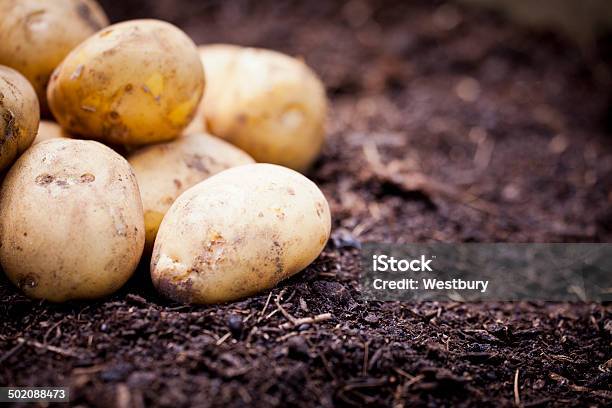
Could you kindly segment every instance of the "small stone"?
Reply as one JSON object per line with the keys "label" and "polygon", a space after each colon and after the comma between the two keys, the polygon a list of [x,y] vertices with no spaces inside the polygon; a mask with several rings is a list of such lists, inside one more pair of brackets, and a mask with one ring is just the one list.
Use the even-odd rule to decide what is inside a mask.
{"label": "small stone", "polygon": [[455,92],[457,96],[461,99],[466,102],[475,102],[478,98],[481,91],[479,82],[473,78],[467,77],[460,80],[455,87]]}
{"label": "small stone", "polygon": [[513,202],[519,200],[521,195],[521,192],[518,186],[514,184],[508,184],[503,188],[502,192],[502,196],[506,201]]}
{"label": "small stone", "polygon": [[548,147],[550,151],[554,154],[560,154],[564,152],[569,146],[569,140],[565,135],[561,134],[554,136],[550,141]]}
{"label": "small stone", "polygon": [[365,319],[364,320],[369,323],[375,324],[379,322],[380,320],[380,319],[377,315],[370,313],[365,317]]}
{"label": "small stone", "polygon": [[230,315],[227,320],[227,326],[235,337],[240,335],[242,333],[243,327],[243,322],[241,317],[237,315]]}
{"label": "small stone", "polygon": [[306,312],[310,312],[309,311],[306,301],[301,297],[300,296],[299,301],[300,309]]}
{"label": "small stone", "polygon": [[346,248],[352,248],[361,249],[361,245],[360,241],[356,238],[348,230],[341,228],[334,231],[332,235],[332,241],[335,247],[339,249]]}
{"label": "small stone", "polygon": [[451,30],[461,23],[462,18],[457,8],[449,4],[444,4],[436,9],[432,17],[432,20],[435,26],[442,30]]}
{"label": "small stone", "polygon": [[289,338],[287,342],[288,350],[290,356],[297,357],[309,357],[309,349],[308,345],[303,337],[299,336],[294,336]]}

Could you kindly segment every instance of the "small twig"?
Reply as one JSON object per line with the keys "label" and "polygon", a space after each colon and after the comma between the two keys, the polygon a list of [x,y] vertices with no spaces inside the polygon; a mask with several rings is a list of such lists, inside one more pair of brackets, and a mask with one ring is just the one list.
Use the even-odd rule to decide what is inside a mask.
{"label": "small twig", "polygon": [[332,313],[325,313],[312,317],[299,318],[297,319],[293,318],[293,321],[287,322],[279,326],[282,329],[287,329],[305,324],[319,323],[320,322],[332,319]]}
{"label": "small twig", "polygon": [[419,382],[426,377],[422,374],[421,374],[414,376],[410,374],[399,368],[394,368],[394,371],[400,375],[408,379],[402,386],[406,389],[413,385],[414,384]]}
{"label": "small twig", "polygon": [[564,362],[572,364],[576,364],[580,362],[577,360],[564,355],[558,355],[550,354],[549,357],[555,360]]}
{"label": "small twig", "polygon": [[388,383],[388,379],[385,377],[381,377],[383,378],[378,378],[366,379],[362,381],[358,381],[350,383],[346,385],[342,388],[342,391],[351,391],[356,389],[369,388],[378,387],[384,385]]}
{"label": "small twig", "polygon": [[130,390],[126,384],[121,383],[116,386],[115,391],[115,399],[116,397],[115,403],[118,408],[128,408],[131,406],[132,398]]}
{"label": "small twig", "polygon": [[11,349],[1,357],[0,358],[0,364],[2,363],[14,355],[23,347],[25,343],[23,342],[18,342],[18,344]]}
{"label": "small twig", "polygon": [[379,359],[384,351],[384,347],[381,347],[377,349],[369,360],[368,369],[371,370]]}
{"label": "small twig", "polygon": [[517,368],[515,373],[514,380],[514,403],[517,407],[521,406],[521,403],[519,391],[519,369]]}
{"label": "small twig", "polygon": [[608,372],[612,370],[612,358],[611,358],[599,366],[598,369],[603,372]]}
{"label": "small twig", "polygon": [[257,332],[258,328],[257,326],[253,326],[246,338],[245,341],[247,349],[248,347],[249,349],[252,338],[256,332]]}
{"label": "small twig", "polygon": [[269,296],[268,296],[264,306],[260,313],[260,316],[264,316],[264,315],[266,311],[268,306],[271,299],[272,293],[272,291],[270,291]]}
{"label": "small twig", "polygon": [[275,309],[262,319],[265,320],[266,320],[278,313],[280,311],[279,309]]}
{"label": "small twig", "polygon": [[41,349],[45,350],[61,355],[69,357],[80,357],[77,353],[54,346],[50,345],[46,345],[32,340],[29,341],[22,338],[18,338],[17,341],[21,343],[24,343],[30,346]]}
{"label": "small twig", "polygon": [[216,343],[217,346],[219,346],[225,342],[231,335],[231,332],[227,332],[226,334],[219,339]]}
{"label": "small twig", "polygon": [[366,159],[376,170],[378,170],[383,167],[382,161],[381,161],[379,152],[376,144],[372,142],[368,142],[363,145],[363,152]]}
{"label": "small twig", "polygon": [[362,374],[364,377],[367,376],[368,366],[368,353],[369,341],[365,341],[367,342],[364,342],[364,359],[363,363]]}
{"label": "small twig", "polygon": [[287,339],[295,336],[299,334],[298,332],[294,331],[292,331],[276,339],[277,342],[281,342],[287,340]]}
{"label": "small twig", "polygon": [[71,374],[74,375],[93,374],[99,372],[107,368],[107,366],[104,364],[100,365],[97,365],[89,367],[78,367],[72,370]]}
{"label": "small twig", "polygon": [[43,338],[43,343],[46,344],[47,342],[48,337],[52,331],[58,327],[64,320],[63,317],[62,319],[50,327],[45,334]]}
{"label": "small twig", "polygon": [[404,383],[404,387],[408,388],[415,384],[419,382],[426,377],[424,376],[426,375],[420,374],[416,376]]}
{"label": "small twig", "polygon": [[295,326],[295,323],[297,319],[287,312],[280,303],[280,299],[282,292],[275,299],[275,303],[278,309],[283,315],[291,324],[291,326]]}
{"label": "small twig", "polygon": [[400,375],[411,380],[416,377],[399,368],[393,368],[394,371]]}
{"label": "small twig", "polygon": [[255,314],[256,313],[251,313],[243,320],[243,324],[248,322]]}
{"label": "small twig", "polygon": [[579,392],[584,392],[591,393],[599,397],[607,399],[612,399],[612,392],[604,390],[597,390],[587,387],[574,384],[568,379],[558,374],[550,372],[549,377],[554,380],[569,387],[572,391]]}
{"label": "small twig", "polygon": [[190,305],[180,305],[182,306],[170,307],[169,307],[164,310],[169,311],[179,311],[191,309],[194,306]]}
{"label": "small twig", "polygon": [[238,389],[238,393],[239,393],[241,397],[243,402],[247,405],[249,405],[252,401],[252,399],[249,393],[245,387],[241,387]]}
{"label": "small twig", "polygon": [[[291,301],[295,295],[296,294],[296,290],[293,290],[293,291],[290,295],[284,302],[287,303],[291,302]],[[283,291],[280,293],[284,293],[284,289]]]}

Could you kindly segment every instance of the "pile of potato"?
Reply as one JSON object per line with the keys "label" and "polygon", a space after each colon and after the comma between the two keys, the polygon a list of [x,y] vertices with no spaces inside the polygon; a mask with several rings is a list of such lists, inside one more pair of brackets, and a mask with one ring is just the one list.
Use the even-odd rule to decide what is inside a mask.
{"label": "pile of potato", "polygon": [[91,299],[109,295],[124,285],[142,260],[150,260],[151,279],[160,293],[177,301],[192,303],[225,302],[257,293],[304,269],[320,254],[329,237],[331,225],[329,205],[318,187],[301,173],[310,167],[322,147],[327,106],[324,87],[314,72],[299,60],[274,51],[226,45],[209,45],[198,48],[186,34],[169,23],[156,20],[134,20],[112,25],[95,0],[0,0],[0,169],[3,179],[0,194],[0,263],[8,278],[28,296],[59,302],[75,299]]}

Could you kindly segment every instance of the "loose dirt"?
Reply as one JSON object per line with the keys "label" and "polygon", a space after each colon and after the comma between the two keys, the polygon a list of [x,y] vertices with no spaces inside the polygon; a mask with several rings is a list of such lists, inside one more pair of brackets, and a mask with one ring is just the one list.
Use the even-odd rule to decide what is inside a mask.
{"label": "loose dirt", "polygon": [[229,42],[270,47],[303,57],[324,78],[331,100],[328,144],[309,176],[320,185],[331,204],[334,222],[333,236],[320,258],[305,271],[268,293],[231,304],[207,307],[184,306],[164,300],[152,289],[145,264],[126,287],[111,298],[93,302],[58,305],[28,300],[4,279],[0,283],[0,384],[27,386],[68,385],[74,405],[109,406],[346,406],[522,406],[610,405],[612,397],[612,317],[610,305],[557,303],[384,303],[363,301],[357,287],[359,242],[612,242],[611,70],[605,43],[585,51],[554,35],[529,32],[507,23],[497,16],[428,2],[382,1],[375,10],[356,0],[340,6],[332,2],[161,2],[146,10],[133,1],[107,6],[113,19],[148,15],[168,18],[186,29],[197,42]]}

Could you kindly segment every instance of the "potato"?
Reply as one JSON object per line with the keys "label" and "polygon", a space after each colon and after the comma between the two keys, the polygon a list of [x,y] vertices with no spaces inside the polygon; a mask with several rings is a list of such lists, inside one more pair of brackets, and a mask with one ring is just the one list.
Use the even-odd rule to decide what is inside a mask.
{"label": "potato", "polygon": [[191,121],[201,98],[204,86],[204,73],[197,49],[188,36],[171,24],[155,20],[134,20],[110,26],[89,38],[70,53],[55,71],[49,84],[48,97],[51,110],[60,125],[73,134],[117,145],[136,146],[175,139]]}
{"label": "potato", "polygon": [[[214,45],[200,46],[199,45],[198,50],[202,59],[205,51],[212,56],[208,61],[205,73],[205,77],[208,78],[209,73],[215,77],[219,77],[225,68],[225,66],[231,59],[235,52],[240,50],[242,47],[233,45],[219,44]],[[206,120],[204,110],[204,98],[202,98],[192,121],[184,131],[184,134],[198,133],[207,132]]]}
{"label": "potato", "polygon": [[137,178],[143,203],[146,234],[146,247],[150,253],[162,218],[179,195],[192,186],[213,175],[228,168],[245,164],[255,163],[251,157],[237,148],[217,138],[204,134],[191,134],[166,143],[145,147],[129,155],[128,160],[132,166]]}
{"label": "potato", "polygon": [[38,131],[35,139],[34,140],[33,145],[41,142],[46,140],[62,138],[67,138],[70,136],[56,123],[51,121],[41,120],[39,126]]}
{"label": "potato", "polygon": [[206,127],[210,133],[224,139],[246,151],[257,161],[279,164],[304,172],[317,157],[324,142],[324,125],[327,105],[324,87],[314,72],[301,61],[275,51],[223,45],[200,46],[200,51],[207,78],[207,86],[203,102]]}
{"label": "potato", "polygon": [[19,71],[32,83],[40,101],[42,112],[48,112],[46,94],[47,84],[53,71],[70,51],[85,39],[109,24],[107,17],[99,5],[93,0],[0,0],[0,63],[11,67]]}
{"label": "potato", "polygon": [[142,205],[135,177],[128,162],[109,148],[97,142],[71,139],[55,139],[41,142],[33,146],[22,155],[7,174],[0,192],[0,262],[9,279],[28,296],[58,302],[74,299],[91,299],[111,294],[122,286],[132,274],[138,263],[144,247],[144,227]]}
{"label": "potato", "polygon": [[13,69],[0,65],[0,172],[4,171],[16,160],[19,155],[31,145],[36,135],[39,123],[39,104],[34,89],[26,78]]}
{"label": "potato", "polygon": [[192,134],[203,133],[207,133],[206,125],[204,118],[204,109],[203,98],[199,104],[193,119],[189,125],[184,129],[183,134],[187,135]]}
{"label": "potato", "polygon": [[154,285],[164,295],[175,300],[188,303],[214,303],[235,300],[270,288],[308,266],[320,253],[328,240],[331,226],[330,213],[326,199],[314,183],[295,171],[273,164],[250,164],[226,170],[211,177],[184,192],[171,207],[161,223],[155,243],[151,263],[151,274]]}

